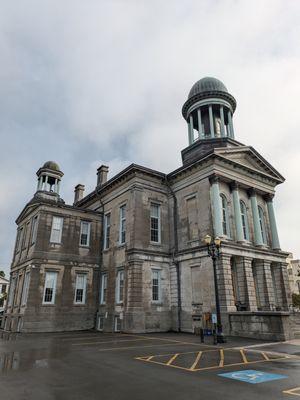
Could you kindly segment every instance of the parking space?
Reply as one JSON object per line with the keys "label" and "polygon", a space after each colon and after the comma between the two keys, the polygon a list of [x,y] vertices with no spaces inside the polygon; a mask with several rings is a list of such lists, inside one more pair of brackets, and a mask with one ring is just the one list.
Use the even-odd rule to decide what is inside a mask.
{"label": "parking space", "polygon": [[0,379],[1,395],[7,400],[34,400],[42,398],[46,400],[68,399],[91,400],[102,398],[113,399],[154,399],[159,400],[171,395],[173,400],[188,398],[192,400],[202,398],[216,399],[220,397],[230,400],[238,394],[240,399],[249,400],[255,396],[256,400],[294,398],[300,395],[299,381],[300,373],[300,343],[266,343],[245,339],[229,338],[227,344],[214,346],[207,337],[204,344],[200,343],[199,338],[189,334],[164,333],[142,334],[109,334],[92,331],[69,333],[14,335],[4,335],[0,341]]}

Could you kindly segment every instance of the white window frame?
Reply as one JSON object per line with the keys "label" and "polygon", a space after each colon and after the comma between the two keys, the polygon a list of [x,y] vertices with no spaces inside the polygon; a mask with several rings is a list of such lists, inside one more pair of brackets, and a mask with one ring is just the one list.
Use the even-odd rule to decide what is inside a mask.
{"label": "white window frame", "polygon": [[[107,291],[107,287],[108,275],[107,273],[102,273],[101,276],[101,289],[100,300],[100,304],[106,304]],[[105,290],[106,292],[104,292]]]}
{"label": "white window frame", "polygon": [[[91,223],[92,222],[88,221],[81,220],[80,227],[80,234],[79,243],[80,247],[89,247],[90,245],[90,239]],[[83,228],[84,224],[87,224],[88,227],[87,232],[87,242],[86,244],[82,244],[82,235],[86,233],[83,233]]]}
{"label": "white window frame", "polygon": [[[124,204],[120,206],[119,211],[119,244],[121,245],[126,243],[126,204]],[[123,232],[124,234],[124,239],[123,236]]]}
{"label": "white window frame", "polygon": [[[229,221],[228,212],[228,202],[226,197],[222,192],[220,195],[221,208],[222,216],[222,231],[224,236],[230,237]],[[224,225],[225,223],[226,233],[224,230]],[[223,201],[224,199],[224,203],[225,207],[223,207]]]}
{"label": "white window frame", "polygon": [[[63,217],[57,216],[53,216],[52,223],[50,239],[50,243],[55,243],[59,244],[61,243],[63,227]],[[58,238],[55,237],[55,233],[58,232]],[[59,221],[59,227],[54,226],[56,225],[58,221]]]}
{"label": "white window frame", "polygon": [[27,303],[28,295],[29,291],[30,277],[30,271],[26,271],[24,277],[23,288],[22,293],[21,306],[25,306]]}
{"label": "white window frame", "polygon": [[[45,278],[43,294],[43,299],[42,304],[47,304],[51,305],[55,304],[56,292],[57,282],[58,272],[54,271],[46,271],[45,274]],[[51,301],[45,301],[46,288],[47,289],[49,288],[53,290],[52,294],[52,298]],[[53,283],[53,287],[47,287],[47,277],[49,276],[52,275],[55,277]]]}
{"label": "white window frame", "polygon": [[109,212],[104,215],[104,241],[103,246],[104,250],[109,249],[110,245],[110,237],[111,219],[111,213]]}
{"label": "white window frame", "polygon": [[[117,270],[116,285],[116,303],[118,304],[122,304],[124,300],[124,293],[125,277],[125,273],[123,268]],[[122,286],[121,283],[121,282],[123,282]],[[122,276],[122,280],[121,278]]]}
{"label": "white window frame", "polygon": [[[161,291],[161,269],[156,268],[152,268],[151,271],[151,299],[152,303],[161,303],[162,294]],[[158,286],[158,293],[157,291],[158,297],[158,299],[153,299],[153,293],[154,295],[153,288],[154,288],[153,281],[155,279],[155,275],[156,273],[158,274],[158,278],[157,279],[158,283],[157,288]]]}
{"label": "white window frame", "polygon": [[33,244],[36,242],[37,235],[38,221],[38,215],[37,215],[33,217],[32,220],[31,234],[31,238],[30,243]]}
{"label": "white window frame", "polygon": [[245,202],[242,200],[240,200],[240,206],[242,225],[243,235],[244,239],[249,241],[250,239],[249,230],[248,217],[247,208]]}
{"label": "white window frame", "polygon": [[[161,205],[157,203],[153,202],[151,202],[150,205],[150,241],[151,243],[160,244],[161,242]],[[152,219],[156,219],[158,224],[157,230],[158,236],[158,240],[156,241],[152,240],[151,236],[152,228]],[[158,218],[156,215],[152,215],[152,207],[157,207],[158,211]]]}
{"label": "white window frame", "polygon": [[[74,304],[86,304],[86,299],[87,281],[87,275],[86,273],[78,272],[77,274],[76,272],[75,287],[74,300]],[[82,296],[82,300],[80,301],[77,300],[77,290],[79,290],[82,289],[83,291]],[[79,287],[79,279],[82,278],[83,276],[83,288]]]}

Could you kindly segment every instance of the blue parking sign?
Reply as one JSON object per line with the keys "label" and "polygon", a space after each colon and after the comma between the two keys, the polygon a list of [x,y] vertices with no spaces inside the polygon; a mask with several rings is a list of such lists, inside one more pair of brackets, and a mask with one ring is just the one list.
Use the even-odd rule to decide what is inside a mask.
{"label": "blue parking sign", "polygon": [[241,371],[237,371],[228,373],[218,374],[220,376],[245,382],[249,383],[254,384],[270,381],[274,380],[287,378],[287,376],[285,375],[267,373],[262,371],[252,370],[239,370]]}

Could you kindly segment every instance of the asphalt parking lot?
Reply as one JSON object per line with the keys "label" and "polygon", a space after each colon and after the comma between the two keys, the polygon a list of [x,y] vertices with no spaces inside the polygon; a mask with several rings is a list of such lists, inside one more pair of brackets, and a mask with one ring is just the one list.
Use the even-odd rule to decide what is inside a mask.
{"label": "asphalt parking lot", "polygon": [[81,332],[45,334],[10,334],[0,333],[0,389],[1,399],[23,400],[114,399],[136,399],[157,400],[169,398],[176,399],[254,399],[291,399],[300,397],[300,340],[286,343],[268,343],[247,339],[229,338],[227,344],[214,346],[210,342],[210,338],[206,338],[206,344],[201,344],[198,337],[192,335],[171,333],[161,334],[103,334],[93,331]]}

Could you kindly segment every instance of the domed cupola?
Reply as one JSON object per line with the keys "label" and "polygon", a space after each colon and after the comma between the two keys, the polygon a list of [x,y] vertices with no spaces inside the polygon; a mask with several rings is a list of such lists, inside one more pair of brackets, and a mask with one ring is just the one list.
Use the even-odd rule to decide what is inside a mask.
{"label": "domed cupola", "polygon": [[60,186],[60,182],[63,175],[63,173],[60,169],[58,164],[53,161],[47,161],[36,173],[38,177],[37,192],[43,192],[55,195],[59,195]]}
{"label": "domed cupola", "polygon": [[[236,103],[235,99],[228,91],[225,85],[218,79],[211,77],[205,77],[196,82],[192,87],[189,93],[187,101],[183,104],[182,113],[188,124],[189,140],[189,145],[193,144],[195,141],[227,137],[234,139],[234,132],[232,120],[232,116],[236,108]],[[195,135],[195,129],[197,132]]]}

